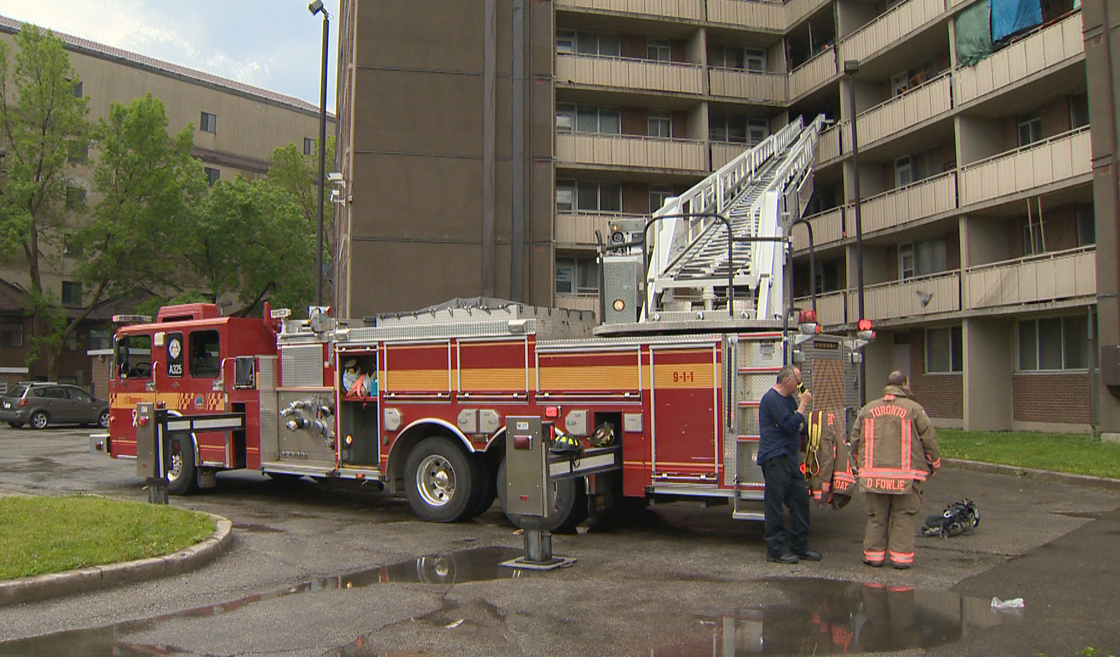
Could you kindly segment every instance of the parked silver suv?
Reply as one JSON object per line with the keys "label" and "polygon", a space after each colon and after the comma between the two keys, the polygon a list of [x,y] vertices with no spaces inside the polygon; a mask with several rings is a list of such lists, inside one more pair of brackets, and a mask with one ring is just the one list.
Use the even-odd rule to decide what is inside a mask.
{"label": "parked silver suv", "polygon": [[109,424],[109,402],[97,399],[77,386],[53,383],[20,383],[9,390],[0,400],[0,421],[5,421],[15,429],[27,424],[36,429],[42,429],[52,424],[76,423],[86,425],[97,425],[106,429]]}

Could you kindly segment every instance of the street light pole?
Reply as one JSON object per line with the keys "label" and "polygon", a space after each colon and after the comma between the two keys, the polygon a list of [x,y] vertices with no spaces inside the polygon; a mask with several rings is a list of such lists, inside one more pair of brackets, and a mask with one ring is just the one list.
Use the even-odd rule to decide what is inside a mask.
{"label": "street light pole", "polygon": [[[850,120],[851,124],[853,185],[856,241],[857,303],[858,320],[865,318],[864,276],[861,204],[859,165],[859,144],[857,130],[856,93],[855,92],[854,77],[859,68],[858,60],[845,60],[844,65],[844,72],[848,79]],[[866,369],[862,352],[859,367],[859,391],[861,408],[866,402]]]}
{"label": "street light pole", "polygon": [[315,268],[315,301],[317,306],[323,306],[323,266],[324,230],[326,127],[326,108],[329,26],[330,17],[321,0],[316,0],[307,6],[312,15],[322,13],[322,46],[321,69],[319,144],[319,168],[318,181],[319,185],[317,234]]}

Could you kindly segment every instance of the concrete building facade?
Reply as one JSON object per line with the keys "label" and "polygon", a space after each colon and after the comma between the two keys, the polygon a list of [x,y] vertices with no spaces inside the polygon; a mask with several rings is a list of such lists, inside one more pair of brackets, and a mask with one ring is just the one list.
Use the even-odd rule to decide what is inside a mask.
{"label": "concrete building facade", "polygon": [[[319,108],[299,99],[58,32],[80,82],[74,92],[89,98],[90,121],[106,116],[112,103],[126,104],[148,92],[163,101],[169,120],[169,131],[178,132],[189,124],[194,125],[194,155],[201,160],[211,183],[241,175],[251,179],[266,173],[273,149],[293,143],[309,154],[317,152]],[[24,362],[32,330],[20,293],[30,282],[25,268],[0,269],[0,379],[6,382],[41,379],[46,375],[43,359],[29,368]],[[67,345],[59,364],[59,380],[93,388],[94,394],[106,394],[96,386],[96,359],[92,366],[87,351],[109,349],[112,332],[111,318],[113,307],[97,308],[77,336]],[[44,286],[75,311],[86,304],[80,284],[68,279],[64,252],[59,267],[44,268]],[[78,163],[70,174],[71,195],[89,204],[94,202],[91,167]],[[14,37],[22,24],[0,16],[0,38],[15,50]]]}
{"label": "concrete building facade", "polygon": [[[1000,41],[974,65],[960,62],[958,28],[979,3],[968,0],[790,0],[784,3],[724,0],[451,0],[425,5],[344,1],[340,69],[340,152],[351,199],[339,229],[366,273],[347,277],[353,315],[417,307],[449,297],[490,293],[479,274],[481,247],[444,258],[443,244],[480,239],[488,188],[497,204],[497,272],[510,271],[503,248],[513,197],[501,172],[518,132],[534,145],[523,161],[532,171],[527,198],[552,200],[521,203],[533,218],[533,294],[512,299],[597,311],[596,230],[605,235],[614,218],[645,215],[799,115],[825,114],[832,122],[819,141],[811,215],[818,270],[810,276],[806,233],[794,232],[795,303],[807,307],[815,290],[820,319],[829,329],[850,330],[861,316],[874,320],[879,336],[867,350],[868,394],[873,396],[893,368],[909,372],[914,390],[939,425],[963,428],[1084,431],[1098,423],[1102,401],[1098,381],[1096,230],[1081,6],[1072,0],[1045,3],[1041,24]],[[522,130],[507,121],[518,49],[528,63]],[[493,41],[497,122],[486,124],[487,44]],[[496,143],[497,182],[486,183],[485,148]],[[363,285],[380,290],[363,301]]]}

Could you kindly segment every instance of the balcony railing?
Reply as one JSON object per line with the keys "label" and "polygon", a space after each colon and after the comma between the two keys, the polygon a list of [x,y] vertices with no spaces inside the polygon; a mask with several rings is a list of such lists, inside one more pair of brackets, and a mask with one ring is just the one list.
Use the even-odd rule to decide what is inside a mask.
{"label": "balcony railing", "polygon": [[556,157],[559,164],[579,164],[601,166],[612,166],[697,172],[707,170],[705,142],[699,141],[588,133],[558,133],[556,139]]}
{"label": "balcony railing", "polygon": [[597,295],[582,296],[555,294],[555,307],[573,310],[590,311],[598,315],[599,309],[599,299]]}
{"label": "balcony railing", "polygon": [[951,80],[948,72],[936,78],[911,89],[859,114],[857,118],[858,136],[861,147],[887,137],[949,111],[952,107]]}
{"label": "balcony railing", "polygon": [[786,74],[750,72],[738,69],[712,68],[709,71],[709,83],[710,93],[714,96],[732,97],[737,99],[776,103],[784,103],[787,98],[787,78]]}
{"label": "balcony railing", "polygon": [[830,4],[831,0],[788,0],[784,3],[786,10],[786,23],[782,29],[788,29],[814,13],[822,7]]}
{"label": "balcony railing", "polygon": [[[958,311],[961,310],[960,271],[934,274],[881,284],[865,286],[864,296],[866,317],[873,320],[895,319]],[[858,298],[853,290],[848,297],[848,305],[849,317],[858,317]]]}
{"label": "balcony railing", "polygon": [[681,19],[703,20],[703,0],[556,0],[556,7],[563,8],[586,9],[604,11]]}
{"label": "balcony railing", "polygon": [[839,157],[843,151],[842,149],[841,136],[843,128],[842,124],[837,123],[822,132],[818,142],[817,153],[818,151],[817,159],[818,163],[824,163]]}
{"label": "balcony railing", "polygon": [[[836,208],[806,217],[812,227],[815,250],[844,239],[844,208]],[[799,251],[808,249],[808,231],[803,227],[794,226],[791,233],[793,241],[793,250]]]}
{"label": "balcony railing", "polygon": [[793,100],[830,80],[838,72],[835,48],[827,48],[799,66],[790,72],[788,82],[788,98]]}
{"label": "balcony railing", "polygon": [[864,233],[901,226],[908,223],[955,209],[957,195],[955,170],[941,175],[925,179],[909,185],[867,198],[861,205],[861,224]]}
{"label": "balcony railing", "polygon": [[572,212],[558,212],[556,216],[555,230],[556,242],[561,245],[596,246],[597,242],[595,234],[597,229],[606,240],[609,236],[609,227],[611,222],[617,219],[624,218],[632,219],[647,217],[643,215],[611,212],[574,211]]}
{"label": "balcony railing", "polygon": [[1096,282],[1096,246],[1089,246],[1068,250],[1043,254],[981,266],[971,267],[966,270],[964,284],[966,308],[975,309],[1081,297],[1095,297],[1097,289]]}
{"label": "balcony railing", "polygon": [[703,66],[684,63],[667,63],[636,59],[629,59],[562,53],[557,53],[557,82],[571,84],[691,94],[702,94],[704,89]]}
{"label": "balcony railing", "polygon": [[762,2],[746,0],[707,0],[708,21],[758,29],[785,30],[788,26],[786,5],[780,2]]}
{"label": "balcony railing", "polygon": [[962,67],[955,73],[959,103],[967,102],[1028,77],[1045,69],[1084,56],[1084,37],[1082,31],[1082,18],[1080,12],[1043,29],[992,54],[971,67]]}
{"label": "balcony railing", "polygon": [[945,0],[906,0],[873,20],[840,41],[840,60],[845,61],[855,59],[861,62],[882,50],[906,38],[913,32],[942,14],[945,8]]}
{"label": "balcony railing", "polygon": [[722,142],[711,142],[711,165],[712,169],[717,170],[722,167],[733,159],[751,148],[750,144]]}
{"label": "balcony railing", "polygon": [[1029,190],[1036,187],[1059,182],[1091,172],[1091,148],[1089,128],[1085,127],[962,167],[959,176],[959,203],[961,207],[996,198]]}
{"label": "balcony railing", "polygon": [[[845,308],[849,292],[842,290],[840,291],[816,295],[816,309],[819,323],[824,326],[835,326],[848,323]],[[811,307],[812,298],[807,296],[794,299],[794,306],[805,309]]]}

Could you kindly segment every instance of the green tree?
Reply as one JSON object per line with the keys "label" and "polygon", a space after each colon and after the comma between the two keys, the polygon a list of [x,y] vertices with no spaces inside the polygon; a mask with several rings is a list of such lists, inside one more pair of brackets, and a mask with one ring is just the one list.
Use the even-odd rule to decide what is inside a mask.
{"label": "green tree", "polygon": [[[60,39],[26,23],[14,38],[18,50],[13,54],[6,43],[0,42],[0,130],[7,153],[3,161],[3,186],[0,198],[0,249],[6,264],[25,268],[29,279],[25,300],[33,317],[33,332],[28,353],[28,363],[34,362],[43,348],[57,353],[62,344],[59,328],[66,324],[66,313],[56,296],[45,292],[42,277],[44,265],[56,264],[61,255],[67,217],[67,193],[70,187],[71,158],[85,152],[89,142],[88,101],[75,95],[75,87],[80,81],[73,69]],[[72,204],[77,205],[77,194],[71,196]]]}
{"label": "green tree", "polygon": [[[318,154],[317,146],[313,155],[306,155],[293,144],[274,149],[266,180],[290,195],[297,205],[309,231],[317,240],[318,212]],[[333,207],[330,197],[330,182],[324,194],[324,246],[323,261],[324,267],[329,273],[332,260],[334,236]],[[335,139],[328,136],[326,144],[326,171],[331,171],[335,157]],[[329,285],[324,284],[324,298],[330,299]],[[311,245],[311,258],[313,264],[315,241]],[[309,283],[314,290],[314,279]],[[312,300],[312,294],[307,299]]]}
{"label": "green tree", "polygon": [[193,145],[193,126],[189,125],[173,136],[168,135],[168,121],[163,103],[149,93],[126,106],[114,103],[97,128],[99,153],[94,168],[94,183],[98,198],[89,218],[72,239],[80,256],[73,273],[85,286],[87,305],[61,329],[57,344],[63,344],[99,302],[110,298],[138,298],[169,287],[182,287],[180,248],[190,215],[188,210],[205,188],[205,178],[201,164],[190,155]]}

